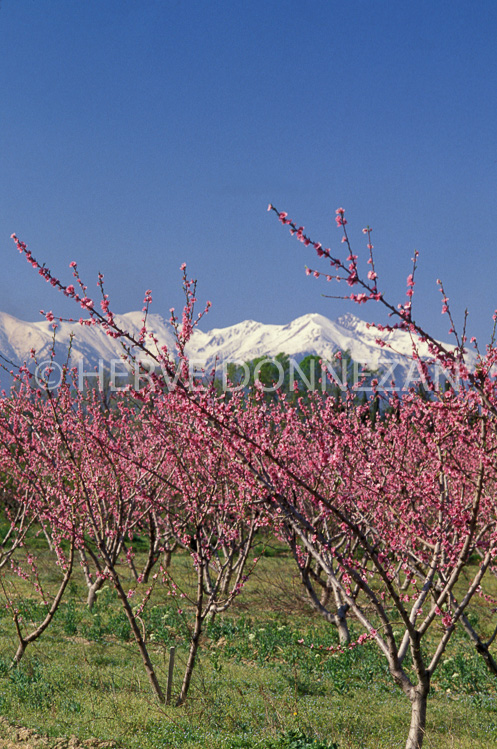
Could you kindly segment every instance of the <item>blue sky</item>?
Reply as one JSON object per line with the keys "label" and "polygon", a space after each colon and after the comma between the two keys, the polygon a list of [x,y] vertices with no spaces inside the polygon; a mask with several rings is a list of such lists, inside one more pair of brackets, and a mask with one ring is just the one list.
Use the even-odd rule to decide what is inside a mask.
{"label": "blue sky", "polygon": [[324,299],[321,294],[341,291],[304,275],[304,266],[319,262],[265,210],[269,201],[304,225],[311,236],[341,252],[334,220],[335,208],[345,206],[354,247],[366,259],[363,225],[372,225],[381,290],[402,302],[414,248],[420,251],[420,268],[414,301],[416,317],[436,335],[447,340],[448,320],[440,314],[441,303],[435,280],[442,277],[457,321],[469,306],[469,332],[487,341],[497,300],[496,278],[497,106],[497,5],[493,0],[405,3],[363,0],[348,2],[294,0],[270,2],[259,0],[2,0],[0,7],[0,152],[1,160],[0,245],[1,249],[0,308],[24,319],[37,320],[39,308],[80,316],[78,310],[44,283],[16,253],[9,235],[14,231],[63,279],[71,280],[68,263],[76,259],[91,290],[101,269],[116,313],[140,308],[145,288],[154,290],[154,311],[164,314],[181,304],[179,265],[184,261],[199,283],[199,299],[214,303],[203,328],[219,327],[250,319],[281,324],[312,311],[333,319],[348,310],[366,319],[386,320],[377,306]]}

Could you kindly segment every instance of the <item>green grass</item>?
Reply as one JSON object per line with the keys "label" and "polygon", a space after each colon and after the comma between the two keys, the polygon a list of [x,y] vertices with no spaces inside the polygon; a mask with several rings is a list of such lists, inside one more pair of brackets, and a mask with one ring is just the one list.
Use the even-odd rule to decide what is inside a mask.
{"label": "green grass", "polygon": [[[336,656],[325,649],[337,642],[335,631],[305,606],[289,559],[280,553],[262,558],[256,575],[233,609],[206,627],[189,698],[182,708],[160,706],[154,700],[138,653],[132,641],[129,625],[110,585],[101,590],[93,613],[85,607],[85,582],[76,576],[55,619],[42,638],[28,648],[18,670],[7,668],[16,648],[15,633],[8,610],[0,608],[0,713],[13,723],[20,724],[52,738],[74,734],[82,741],[94,736],[120,749],[343,749],[393,749],[404,747],[410,718],[409,703],[390,680],[385,662],[372,642]],[[497,680],[488,673],[483,662],[461,633],[455,635],[435,677],[429,702],[426,747],[434,749],[476,749],[497,746]],[[157,587],[142,617],[152,658],[163,686],[166,682],[169,646],[178,648],[174,688],[177,695],[187,655],[189,612],[185,603],[183,615],[162,588]],[[30,588],[17,578],[16,589],[25,622],[40,620],[43,608],[27,596]],[[188,558],[175,557],[172,565],[186,591],[190,583]],[[483,629],[491,626],[483,603],[474,615],[480,618]],[[53,588],[57,581],[47,566],[46,585]]]}

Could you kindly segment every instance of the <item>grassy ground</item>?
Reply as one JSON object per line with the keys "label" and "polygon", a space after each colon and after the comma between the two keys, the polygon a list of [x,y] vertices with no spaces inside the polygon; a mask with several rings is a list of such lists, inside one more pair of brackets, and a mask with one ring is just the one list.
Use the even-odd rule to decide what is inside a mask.
{"label": "grassy ground", "polygon": [[[127,623],[111,587],[104,588],[92,613],[85,607],[85,584],[77,574],[53,623],[41,639],[30,645],[18,670],[7,668],[17,645],[10,615],[2,606],[0,617],[0,712],[10,724],[21,725],[49,737],[53,747],[56,738],[73,735],[90,747],[94,738],[115,749],[257,749],[394,749],[405,745],[411,711],[405,697],[394,687],[375,645],[371,643],[334,656],[323,649],[336,642],[335,632],[303,604],[300,589],[293,576],[292,562],[283,555],[263,559],[236,607],[207,626],[188,702],[181,708],[160,706],[155,702]],[[434,749],[476,749],[497,746],[497,679],[488,674],[482,661],[461,633],[455,636],[434,681],[429,703],[426,747]],[[187,604],[182,614],[163,589],[156,589],[143,617],[151,653],[163,686],[166,682],[169,646],[176,645],[177,655],[174,688],[178,692],[185,662],[189,617]],[[17,577],[16,584],[26,622],[39,620],[40,608],[28,598],[28,589]],[[189,559],[176,556],[172,568],[187,587]],[[54,587],[56,577],[47,565],[44,584]],[[474,614],[487,627],[485,606]],[[0,740],[10,730],[1,723]]]}

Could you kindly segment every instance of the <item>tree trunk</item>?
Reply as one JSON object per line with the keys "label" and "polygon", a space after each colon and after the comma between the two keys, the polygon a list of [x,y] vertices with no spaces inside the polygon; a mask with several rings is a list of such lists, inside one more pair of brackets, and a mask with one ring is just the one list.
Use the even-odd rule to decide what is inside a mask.
{"label": "tree trunk", "polygon": [[87,604],[90,611],[92,610],[96,600],[96,594],[102,587],[106,579],[99,574],[102,572],[100,565],[94,560],[97,573],[97,577],[93,579],[85,552],[84,548],[79,550],[81,562],[88,590]]}
{"label": "tree trunk", "polygon": [[351,640],[350,633],[348,628],[347,621],[345,613],[339,611],[335,618],[339,637],[339,641],[341,645],[346,645],[350,644]]}
{"label": "tree trunk", "polygon": [[11,669],[16,668],[19,664],[23,656],[27,646],[26,640],[21,640],[18,647],[17,651],[14,657],[10,667]]}
{"label": "tree trunk", "polygon": [[425,734],[427,704],[428,688],[420,685],[414,688],[410,697],[412,706],[410,729],[406,745],[406,749],[421,749]]}
{"label": "tree trunk", "polygon": [[96,595],[98,591],[100,591],[104,584],[105,580],[104,578],[97,578],[94,582],[88,585],[88,590],[87,605],[89,610],[92,610],[96,600]]}
{"label": "tree trunk", "polygon": [[123,606],[141,655],[147,675],[153,690],[159,702],[164,703],[165,697],[163,692],[159,683],[139,627],[126,594],[121,584],[118,576],[115,570],[111,568],[111,573],[114,585]]}
{"label": "tree trunk", "polygon": [[199,565],[197,572],[198,576],[197,596],[196,607],[196,614],[194,630],[190,644],[189,654],[180,694],[176,704],[179,706],[185,702],[189,688],[197,653],[202,629],[203,617],[202,609],[203,603],[203,565]]}
{"label": "tree trunk", "polygon": [[22,636],[19,619],[17,612],[14,615],[14,621],[19,641],[19,645],[10,668],[16,668],[19,664],[25,652],[27,645],[34,641],[43,634],[51,622],[60,604],[70,578],[72,574],[74,558],[75,542],[73,537],[71,544],[70,557],[65,574],[58,591],[46,616],[42,623],[26,637]]}
{"label": "tree trunk", "polygon": [[335,618],[339,636],[339,641],[341,645],[346,645],[350,644],[351,640],[350,634],[347,622],[347,614],[349,610],[349,606],[343,600],[341,592],[336,585],[332,585],[337,612]]}

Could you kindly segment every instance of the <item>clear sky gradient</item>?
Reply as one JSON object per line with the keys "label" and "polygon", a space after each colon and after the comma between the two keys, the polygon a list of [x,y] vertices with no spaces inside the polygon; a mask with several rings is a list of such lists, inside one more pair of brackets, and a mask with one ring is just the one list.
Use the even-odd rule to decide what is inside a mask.
{"label": "clear sky gradient", "polygon": [[269,201],[303,225],[311,236],[341,252],[340,234],[333,221],[336,207],[345,207],[356,254],[367,259],[362,227],[372,225],[380,286],[394,301],[403,301],[414,248],[420,251],[420,268],[414,301],[415,316],[436,335],[446,340],[449,326],[435,282],[441,276],[458,322],[469,307],[469,332],[487,342],[497,301],[496,206],[497,182],[497,3],[493,0],[470,1],[300,0],[2,0],[0,7],[0,154],[1,162],[0,241],[1,254],[0,309],[27,320],[38,320],[40,308],[79,317],[79,310],[50,288],[19,256],[9,236],[14,230],[61,279],[71,280],[69,261],[77,260],[92,293],[99,269],[104,273],[114,312],[140,309],[145,288],[153,289],[153,310],[167,316],[170,306],[181,306],[181,262],[199,282],[199,298],[214,304],[202,328],[222,327],[247,319],[281,324],[312,311],[334,318],[348,310],[366,319],[386,320],[375,304],[360,306],[321,297],[345,289],[305,276],[304,264],[319,267],[319,261],[265,210]]}

